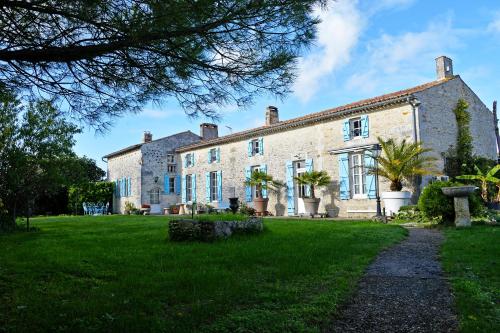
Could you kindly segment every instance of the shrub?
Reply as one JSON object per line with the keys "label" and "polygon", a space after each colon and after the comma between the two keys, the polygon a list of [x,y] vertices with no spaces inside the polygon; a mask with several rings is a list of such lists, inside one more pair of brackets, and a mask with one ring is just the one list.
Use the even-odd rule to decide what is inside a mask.
{"label": "shrub", "polygon": [[241,203],[239,211],[242,214],[249,216],[254,216],[256,212],[254,208],[250,207],[244,203]]}
{"label": "shrub", "polygon": [[83,214],[83,208],[82,204],[85,202],[96,203],[112,203],[113,192],[114,184],[110,182],[90,182],[75,186],[71,186],[68,191],[68,205],[70,210],[77,214]]}
{"label": "shrub", "polygon": [[[450,222],[454,220],[454,205],[453,198],[444,195],[441,189],[444,187],[459,186],[463,184],[449,181],[444,182],[438,181],[429,184],[425,187],[418,201],[418,209],[428,218],[441,218],[445,222]],[[481,198],[477,192],[475,192],[469,195],[469,207],[472,216],[478,216],[483,214],[485,209]]]}
{"label": "shrub", "polygon": [[132,213],[134,213],[137,209],[134,204],[129,201],[126,201],[125,204],[125,212],[129,214]]}
{"label": "shrub", "polygon": [[407,206],[402,206],[399,211],[394,217],[394,221],[397,223],[406,222],[420,223],[431,222],[431,220],[426,217],[418,208],[418,206],[414,205],[411,205]]}

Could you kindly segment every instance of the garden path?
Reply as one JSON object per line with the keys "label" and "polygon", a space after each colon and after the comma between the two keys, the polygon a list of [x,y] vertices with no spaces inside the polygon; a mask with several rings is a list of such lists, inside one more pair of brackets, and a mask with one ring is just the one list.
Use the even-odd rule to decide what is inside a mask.
{"label": "garden path", "polygon": [[439,248],[443,240],[443,236],[440,231],[420,228],[409,228],[409,236],[401,243],[382,252],[368,268],[364,276],[360,281],[357,292],[340,310],[331,325],[325,328],[324,332],[456,332],[458,325],[457,318],[452,308],[452,298],[447,282],[444,277],[439,259]]}

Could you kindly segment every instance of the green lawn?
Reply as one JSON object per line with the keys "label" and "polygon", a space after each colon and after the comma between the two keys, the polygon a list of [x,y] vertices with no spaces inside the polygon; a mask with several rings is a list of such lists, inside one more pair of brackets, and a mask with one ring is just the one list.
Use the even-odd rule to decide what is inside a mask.
{"label": "green lawn", "polygon": [[33,224],[41,230],[37,232],[0,235],[0,331],[21,332],[49,331],[164,332],[290,332],[319,331],[321,324],[330,317],[338,303],[347,296],[367,265],[381,249],[401,240],[406,232],[400,227],[364,222],[342,222],[283,220],[267,220],[265,233],[258,235],[237,236],[229,240],[212,243],[172,243],[167,240],[167,219],[163,217],[121,216],[102,217],[63,217],[34,219]]}
{"label": "green lawn", "polygon": [[446,241],[442,249],[442,255],[444,268],[450,279],[455,297],[456,306],[459,314],[461,332],[500,332],[500,228],[489,226],[474,226],[469,229],[445,229]]}

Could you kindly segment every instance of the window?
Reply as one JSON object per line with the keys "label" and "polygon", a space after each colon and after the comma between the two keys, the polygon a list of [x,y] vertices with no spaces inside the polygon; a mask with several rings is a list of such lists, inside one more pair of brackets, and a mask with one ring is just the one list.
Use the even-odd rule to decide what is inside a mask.
{"label": "window", "polygon": [[213,148],[209,150],[208,162],[211,163],[213,163],[217,161],[217,149],[215,148]]}
{"label": "window", "polygon": [[175,155],[173,154],[167,154],[167,172],[170,173],[175,173],[176,171]]}
{"label": "window", "polygon": [[260,144],[260,140],[256,139],[251,141],[252,149],[252,156],[260,154],[261,148]]}
{"label": "window", "polygon": [[210,201],[218,201],[218,189],[217,172],[210,172]]}
{"label": "window", "polygon": [[170,177],[169,180],[169,193],[172,194],[175,192],[175,177]]}
{"label": "window", "polygon": [[361,118],[355,118],[349,120],[349,124],[350,138],[361,137],[362,135],[362,123]]}
{"label": "window", "polygon": [[356,153],[351,155],[351,166],[352,188],[352,192],[354,196],[363,195],[367,193],[366,188],[366,174],[364,166],[364,155],[360,153]]}
{"label": "window", "polygon": [[176,171],[176,165],[174,164],[169,164],[167,167],[167,172],[170,173],[175,173]]}
{"label": "window", "polygon": [[167,154],[167,163],[171,164],[175,163],[175,159],[174,154]]}
{"label": "window", "polygon": [[186,154],[185,166],[187,167],[191,167],[194,166],[194,154],[192,153],[188,153],[190,154]]}
{"label": "window", "polygon": [[[256,186],[252,186],[252,198],[259,198],[259,194],[256,188]],[[252,166],[251,169],[251,173],[255,172],[256,171],[260,171],[260,166]]]}
{"label": "window", "polygon": [[[305,173],[306,171],[306,166],[305,161],[298,161],[296,162],[295,163],[296,173],[296,177],[298,177]],[[299,198],[303,198],[307,196],[306,193],[306,185],[301,184],[303,185],[297,183],[297,190],[298,196]]]}
{"label": "window", "polygon": [[160,189],[158,188],[150,191],[150,204],[159,204],[160,202]]}
{"label": "window", "polygon": [[186,202],[188,202],[192,201],[192,176],[190,175],[186,175],[185,179],[186,183],[185,190],[186,188]]}

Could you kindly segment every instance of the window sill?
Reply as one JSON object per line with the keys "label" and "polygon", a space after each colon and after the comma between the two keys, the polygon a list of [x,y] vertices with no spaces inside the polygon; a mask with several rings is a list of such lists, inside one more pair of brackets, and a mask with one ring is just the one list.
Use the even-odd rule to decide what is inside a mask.
{"label": "window sill", "polygon": [[357,200],[369,199],[367,198],[369,197],[365,194],[356,194],[358,195],[353,195],[352,199]]}

